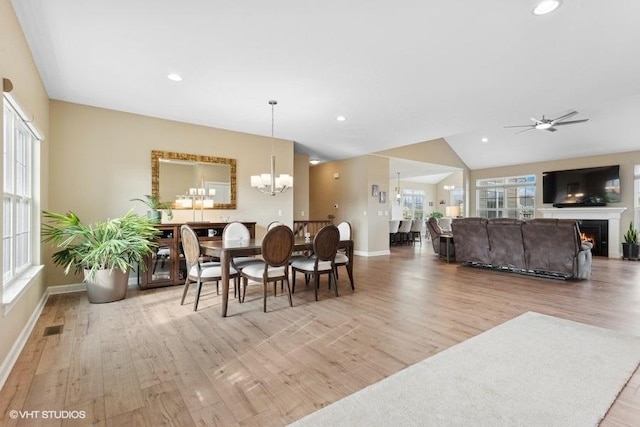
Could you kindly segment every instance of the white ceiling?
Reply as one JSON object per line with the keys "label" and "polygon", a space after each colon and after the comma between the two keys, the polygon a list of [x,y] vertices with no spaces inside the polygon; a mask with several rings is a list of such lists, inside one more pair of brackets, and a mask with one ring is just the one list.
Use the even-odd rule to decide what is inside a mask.
{"label": "white ceiling", "polygon": [[[639,149],[640,133],[640,0],[565,0],[556,12],[538,18],[531,13],[535,0],[458,0],[352,1],[248,0],[238,1],[194,0],[175,2],[156,0],[12,0],[50,98],[262,135],[271,134],[270,99],[277,99],[275,136],[296,141],[296,150],[324,160],[342,159],[443,136],[471,169]],[[533,131],[514,136],[517,129],[502,129],[502,125],[529,124],[531,117],[553,117],[574,109],[581,113],[572,119],[590,118],[587,123],[561,127],[557,132]],[[165,78],[173,71],[185,78],[179,84]],[[343,123],[334,120],[339,114],[348,117]]]}

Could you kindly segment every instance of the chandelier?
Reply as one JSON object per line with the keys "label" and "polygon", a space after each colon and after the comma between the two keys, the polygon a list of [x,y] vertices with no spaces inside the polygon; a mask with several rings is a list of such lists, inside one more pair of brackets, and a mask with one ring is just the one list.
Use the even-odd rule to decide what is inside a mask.
{"label": "chandelier", "polygon": [[293,177],[288,174],[281,174],[276,178],[275,173],[274,135],[274,108],[277,104],[277,100],[270,100],[269,103],[271,106],[272,113],[271,130],[271,146],[270,169],[270,173],[251,176],[251,186],[263,193],[275,196],[276,194],[284,192],[293,186]]}

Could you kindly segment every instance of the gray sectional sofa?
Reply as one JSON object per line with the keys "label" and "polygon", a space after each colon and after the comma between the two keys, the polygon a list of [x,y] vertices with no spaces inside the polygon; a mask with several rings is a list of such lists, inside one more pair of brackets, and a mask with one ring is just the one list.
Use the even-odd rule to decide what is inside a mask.
{"label": "gray sectional sofa", "polygon": [[579,226],[577,220],[555,219],[534,219],[526,221],[506,218],[487,219],[483,218],[459,218],[452,221],[456,261],[471,266],[491,268],[525,274],[561,279],[586,279],[590,277],[591,269],[591,243],[581,242]]}

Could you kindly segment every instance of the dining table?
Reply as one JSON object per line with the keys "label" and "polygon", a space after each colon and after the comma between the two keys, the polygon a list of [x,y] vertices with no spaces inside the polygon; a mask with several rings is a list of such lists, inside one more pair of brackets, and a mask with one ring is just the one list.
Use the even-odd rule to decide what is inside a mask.
{"label": "dining table", "polygon": [[[222,296],[222,308],[221,313],[222,317],[227,317],[231,260],[236,257],[243,256],[252,256],[261,254],[262,248],[262,239],[257,239],[254,238],[246,240],[223,240],[201,241],[200,246],[203,255],[220,258],[221,268]],[[338,249],[344,249],[349,259],[347,267],[350,276],[352,275],[353,267],[353,240],[341,240],[338,245]],[[313,251],[313,239],[297,236],[294,242],[293,252],[309,251]]]}

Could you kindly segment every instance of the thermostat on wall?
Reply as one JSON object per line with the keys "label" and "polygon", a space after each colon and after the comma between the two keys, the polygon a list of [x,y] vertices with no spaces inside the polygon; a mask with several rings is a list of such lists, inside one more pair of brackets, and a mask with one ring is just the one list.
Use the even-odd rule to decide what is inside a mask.
{"label": "thermostat on wall", "polygon": [[338,179],[340,178],[340,174],[338,173],[334,173],[333,176],[334,179]]}

